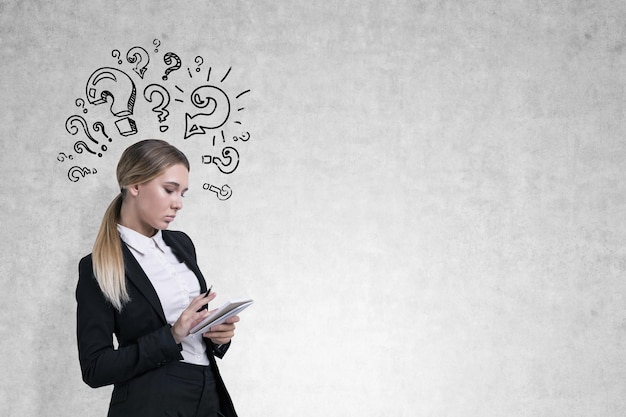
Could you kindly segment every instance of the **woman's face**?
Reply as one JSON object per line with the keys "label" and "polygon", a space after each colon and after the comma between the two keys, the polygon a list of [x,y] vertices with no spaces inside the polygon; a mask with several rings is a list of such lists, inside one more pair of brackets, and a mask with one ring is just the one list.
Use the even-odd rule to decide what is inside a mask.
{"label": "woman's face", "polygon": [[177,213],[183,206],[182,200],[188,188],[188,180],[189,172],[183,164],[176,164],[166,169],[157,177],[145,183],[129,187],[129,191],[134,199],[134,213],[131,228],[147,236],[153,236],[159,230],[167,229],[168,225],[173,221]]}

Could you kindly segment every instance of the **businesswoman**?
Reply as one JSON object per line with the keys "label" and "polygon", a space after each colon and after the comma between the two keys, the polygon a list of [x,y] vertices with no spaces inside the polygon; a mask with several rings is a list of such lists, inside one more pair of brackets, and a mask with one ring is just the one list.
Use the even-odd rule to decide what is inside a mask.
{"label": "businesswoman", "polygon": [[200,417],[237,416],[216,364],[215,357],[221,358],[228,348],[234,333],[237,316],[203,334],[190,335],[188,331],[210,313],[203,307],[216,296],[214,292],[208,295],[206,282],[198,267],[194,245],[185,233],[165,230],[182,208],[182,199],[188,187],[189,164],[185,155],[176,148],[161,140],[143,140],[124,150],[117,168],[117,178],[121,192],[112,202],[106,211],[91,254],[79,262],[79,278],[76,291],[77,307],[77,334],[79,358],[83,379],[91,388],[114,384],[108,417],[196,416]]}

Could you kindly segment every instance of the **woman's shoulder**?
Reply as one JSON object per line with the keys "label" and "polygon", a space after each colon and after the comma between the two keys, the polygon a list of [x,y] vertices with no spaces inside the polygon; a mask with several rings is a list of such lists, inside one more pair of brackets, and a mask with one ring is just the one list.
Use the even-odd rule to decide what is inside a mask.
{"label": "woman's shoulder", "polygon": [[162,233],[165,240],[173,240],[183,244],[190,245],[194,246],[191,239],[185,232],[174,230],[162,230]]}

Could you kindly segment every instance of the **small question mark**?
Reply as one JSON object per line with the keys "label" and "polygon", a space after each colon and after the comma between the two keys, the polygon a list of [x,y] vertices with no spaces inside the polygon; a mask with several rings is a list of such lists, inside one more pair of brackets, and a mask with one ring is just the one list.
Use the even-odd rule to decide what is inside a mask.
{"label": "small question mark", "polygon": [[118,58],[118,64],[120,65],[122,64],[122,60],[120,59],[121,53],[119,50],[115,49],[112,51],[112,55],[114,58]]}
{"label": "small question mark", "polygon": [[[235,171],[238,166],[239,162],[239,155],[236,149],[232,147],[225,147],[222,151],[222,156],[227,162],[222,161],[222,159],[218,157],[209,155],[202,155],[202,164],[215,164],[220,171],[225,174],[229,174]],[[231,156],[231,153],[235,155]]]}
{"label": "small question mark", "polygon": [[60,163],[61,162],[65,161],[66,158],[70,160],[73,160],[73,155],[67,155],[63,152],[62,152],[58,154],[57,159]]}
{"label": "small question mark", "polygon": [[240,137],[236,136],[233,136],[233,140],[236,141],[240,140],[245,142],[249,140],[250,138],[250,133],[248,132],[244,132]]}
{"label": "small question mark", "polygon": [[[79,128],[76,126],[76,122],[82,126],[84,132],[89,139],[97,145],[100,143],[96,140],[95,140],[89,131],[87,123],[83,117],[76,115],[71,115],[66,121],[66,129],[71,135],[75,135],[79,132]],[[79,154],[86,150],[93,154],[97,153],[90,149],[84,141],[77,141],[74,146],[74,150]],[[106,151],[107,147],[104,145],[101,146],[102,151]],[[98,153],[97,155],[102,158],[102,153]]]}
{"label": "small question mark", "polygon": [[203,63],[203,58],[201,56],[197,56],[195,59],[195,61],[198,65],[197,69],[196,67],[196,72],[200,72],[200,67]]}
{"label": "small question mark", "polygon": [[154,39],[153,44],[155,45],[155,49],[154,52],[157,53],[158,53],[158,48],[161,44],[160,40],[156,39]]}
{"label": "small question mark", "polygon": [[[104,124],[102,122],[98,121],[93,124],[93,129],[98,132],[102,131],[102,133],[109,142],[112,142],[112,140],[107,134],[104,128]],[[102,150],[106,151],[106,149],[103,144],[103,146],[105,149]]]}
{"label": "small question mark", "polygon": [[[98,172],[97,171],[94,167],[93,170],[88,169],[90,168],[84,167],[74,166],[69,169],[68,174],[68,179],[72,182],[77,182],[80,178],[84,178],[86,175],[91,174],[95,174]],[[80,174],[80,177],[77,175]]]}
{"label": "small question mark", "polygon": [[215,193],[218,199],[223,201],[226,200],[231,197],[232,193],[232,191],[230,187],[226,184],[224,185],[220,188],[214,185],[213,185],[206,183],[204,184],[203,185],[203,189],[208,190]]}
{"label": "small question mark", "polygon": [[79,107],[83,108],[83,113],[87,114],[88,110],[84,108],[85,104],[85,101],[81,98],[77,98],[75,102],[76,106]]}
{"label": "small question mark", "polygon": [[161,78],[165,81],[168,79],[168,75],[172,72],[178,70],[181,66],[182,62],[179,56],[172,52],[167,52],[164,57],[164,63],[169,66],[165,71],[165,75]]}

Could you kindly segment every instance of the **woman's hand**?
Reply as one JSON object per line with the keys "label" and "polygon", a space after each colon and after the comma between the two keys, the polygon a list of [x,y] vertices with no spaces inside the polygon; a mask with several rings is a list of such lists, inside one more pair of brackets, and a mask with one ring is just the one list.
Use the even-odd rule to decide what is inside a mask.
{"label": "woman's hand", "polygon": [[190,329],[200,322],[210,314],[206,309],[199,310],[216,297],[216,293],[212,292],[207,298],[205,293],[203,293],[193,299],[187,308],[183,311],[178,319],[171,329],[172,334],[177,344],[180,344],[185,337],[189,334]]}
{"label": "woman's hand", "polygon": [[239,316],[235,315],[227,319],[224,323],[211,327],[208,332],[203,333],[203,337],[208,338],[216,345],[221,345],[229,343],[234,335],[235,327],[235,323],[239,321]]}

